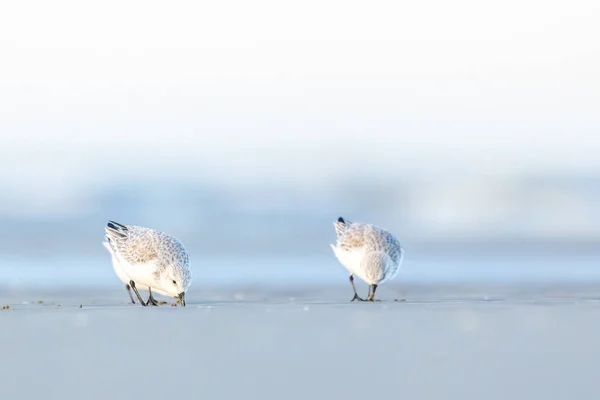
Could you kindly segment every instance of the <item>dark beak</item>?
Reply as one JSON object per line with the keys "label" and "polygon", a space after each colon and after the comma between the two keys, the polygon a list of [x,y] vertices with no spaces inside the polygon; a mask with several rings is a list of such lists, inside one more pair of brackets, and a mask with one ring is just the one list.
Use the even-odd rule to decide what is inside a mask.
{"label": "dark beak", "polygon": [[176,298],[177,298],[177,303],[182,304],[180,305],[184,306],[186,305],[185,300],[185,292],[181,292]]}

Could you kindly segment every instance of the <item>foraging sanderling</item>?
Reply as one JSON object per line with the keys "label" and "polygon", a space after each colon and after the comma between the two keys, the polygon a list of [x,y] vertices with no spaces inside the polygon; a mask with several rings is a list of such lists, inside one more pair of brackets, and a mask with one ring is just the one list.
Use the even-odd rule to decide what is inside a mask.
{"label": "foraging sanderling", "polygon": [[356,275],[364,281],[369,284],[369,293],[366,301],[374,301],[375,291],[379,285],[391,279],[396,275],[403,259],[404,251],[395,237],[387,231],[369,224],[353,223],[340,217],[334,224],[337,236],[337,246],[331,245],[337,258],[350,272],[350,279],[354,292],[353,300],[365,301],[356,293],[353,275]]}
{"label": "foraging sanderling", "polygon": [[[167,296],[175,298],[181,305],[185,306],[185,294],[192,282],[192,278],[188,253],[180,241],[174,237],[154,229],[137,226],[127,226],[110,220],[105,228],[109,251],[113,259],[113,266],[117,275],[129,288],[133,289],[139,301],[143,306],[159,304],[152,296],[152,291]],[[143,301],[137,288],[149,290],[150,296],[147,303]]]}

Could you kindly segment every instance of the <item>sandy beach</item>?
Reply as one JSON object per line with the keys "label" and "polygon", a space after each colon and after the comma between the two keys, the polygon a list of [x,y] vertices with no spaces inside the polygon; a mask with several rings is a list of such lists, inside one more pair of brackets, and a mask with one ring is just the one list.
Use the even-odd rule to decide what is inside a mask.
{"label": "sandy beach", "polygon": [[[350,288],[341,285],[308,290],[263,287],[217,288],[191,291],[186,308],[167,305],[153,308],[127,304],[126,290],[111,289],[24,291],[0,291],[0,305],[10,307],[0,311],[3,342],[0,397],[6,399],[130,399],[191,398],[214,399],[400,398],[421,399],[583,399],[600,389],[597,375],[600,350],[597,345],[600,334],[600,304],[598,286],[493,287],[421,286],[407,287],[389,286],[381,291],[381,303],[350,303]],[[406,301],[393,301],[405,294]]]}

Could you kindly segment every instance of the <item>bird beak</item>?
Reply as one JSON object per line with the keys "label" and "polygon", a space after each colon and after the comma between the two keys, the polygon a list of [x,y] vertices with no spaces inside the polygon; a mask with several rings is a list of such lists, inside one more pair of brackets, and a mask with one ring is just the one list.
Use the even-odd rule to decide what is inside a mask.
{"label": "bird beak", "polygon": [[183,305],[181,306],[185,306],[186,305],[185,300],[185,292],[181,292],[176,298],[177,299],[177,303]]}

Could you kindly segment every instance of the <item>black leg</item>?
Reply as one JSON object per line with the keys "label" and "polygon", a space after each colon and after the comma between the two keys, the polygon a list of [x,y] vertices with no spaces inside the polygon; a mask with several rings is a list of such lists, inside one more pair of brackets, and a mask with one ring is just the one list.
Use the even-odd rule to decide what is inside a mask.
{"label": "black leg", "polygon": [[129,284],[133,290],[137,297],[139,301],[142,306],[146,306],[147,305],[143,300],[140,295],[135,285],[135,283],[132,279]]}
{"label": "black leg", "polygon": [[132,303],[133,304],[135,304],[135,302],[131,293],[131,289],[129,284],[126,284],[126,288],[127,290]]}
{"label": "black leg", "polygon": [[374,284],[376,285],[371,285],[369,288],[369,294],[367,298],[367,302],[368,301],[372,302],[376,300],[374,300],[376,290],[378,285]]}
{"label": "black leg", "polygon": [[152,294],[151,289],[149,286],[149,297],[147,303],[147,305],[158,306],[159,303],[155,300]]}
{"label": "black leg", "polygon": [[354,280],[353,275],[350,275],[349,279],[351,284],[352,284],[353,289],[354,293],[354,296],[351,301],[356,301],[354,300],[363,301],[365,300],[360,297],[359,297],[354,284]]}

